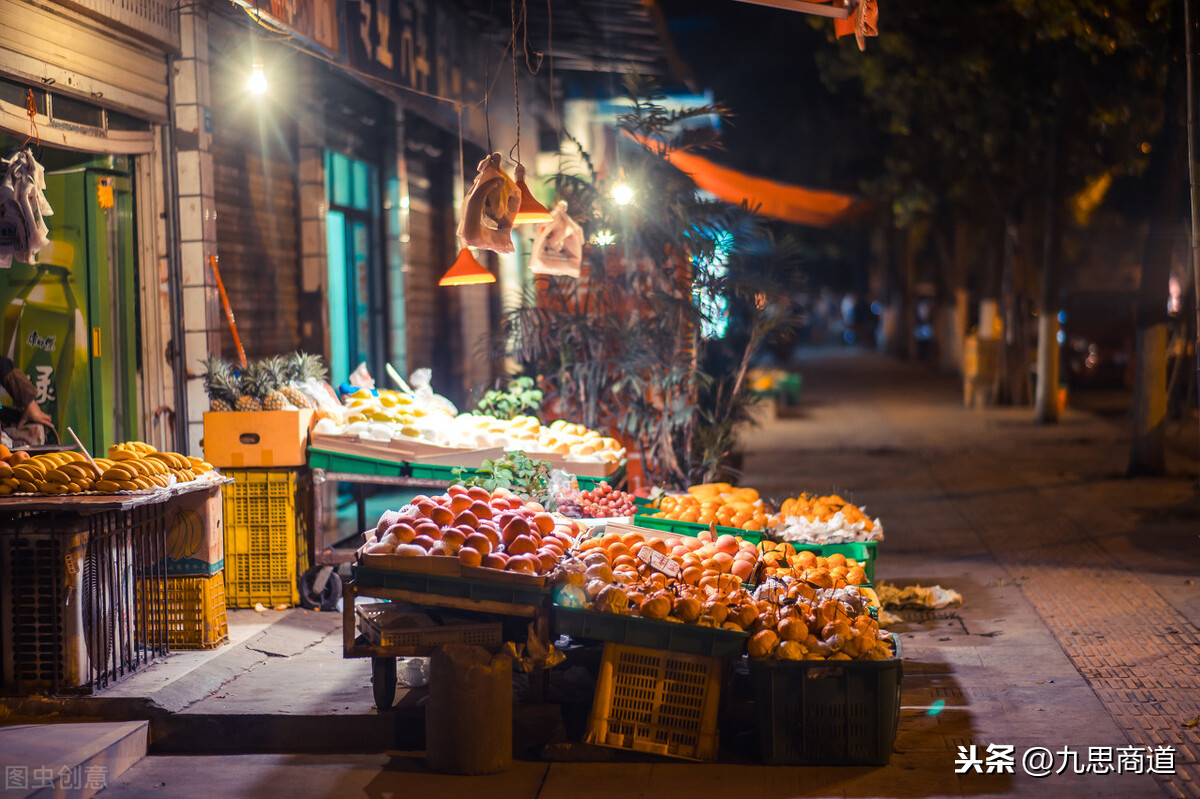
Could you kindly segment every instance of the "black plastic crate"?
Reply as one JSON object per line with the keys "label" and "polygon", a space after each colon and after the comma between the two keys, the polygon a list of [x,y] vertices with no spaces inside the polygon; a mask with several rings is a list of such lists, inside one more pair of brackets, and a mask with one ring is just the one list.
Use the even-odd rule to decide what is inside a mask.
{"label": "black plastic crate", "polygon": [[886,765],[890,758],[899,722],[902,667],[898,640],[893,636],[897,651],[893,659],[873,661],[793,661],[751,660],[748,667],[754,690],[761,759],[767,765]]}

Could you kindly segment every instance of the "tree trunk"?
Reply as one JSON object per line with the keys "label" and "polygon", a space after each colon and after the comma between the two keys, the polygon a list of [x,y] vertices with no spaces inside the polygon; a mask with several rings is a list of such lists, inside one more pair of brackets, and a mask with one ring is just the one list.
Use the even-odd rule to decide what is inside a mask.
{"label": "tree trunk", "polygon": [[1044,225],[1042,233],[1042,280],[1038,306],[1037,364],[1035,396],[1035,421],[1041,425],[1058,421],[1058,387],[1060,368],[1059,320],[1060,264],[1061,238],[1058,221],[1062,205],[1060,194],[1062,190],[1065,139],[1063,133],[1063,119],[1067,97],[1071,95],[1070,72],[1065,61],[1060,61],[1062,95],[1058,99],[1049,142],[1044,201]]}
{"label": "tree trunk", "polygon": [[1182,83],[1179,59],[1175,58],[1168,65],[1165,118],[1159,147],[1154,148],[1150,168],[1151,185],[1159,186],[1159,195],[1150,221],[1144,251],[1136,316],[1135,351],[1136,364],[1132,421],[1132,434],[1128,474],[1133,475],[1165,475],[1166,366],[1167,352],[1167,301],[1172,249],[1181,212],[1181,177],[1185,169],[1187,150],[1184,123]]}
{"label": "tree trunk", "polygon": [[[1191,259],[1193,290],[1195,304],[1190,318],[1194,324],[1194,342],[1196,365],[1192,387],[1200,394],[1200,165],[1196,148],[1198,101],[1196,94],[1198,90],[1196,69],[1200,68],[1200,59],[1194,51],[1200,44],[1197,28],[1198,16],[1197,0],[1184,0],[1184,37],[1186,77],[1187,142],[1191,208]],[[1187,398],[1193,397],[1189,390]]]}
{"label": "tree trunk", "polygon": [[889,264],[890,285],[889,290],[890,322],[887,339],[887,350],[890,355],[901,358],[908,358],[911,327],[909,320],[911,309],[907,302],[909,291],[907,283],[907,265],[909,260],[910,236],[908,229],[895,229],[890,237],[891,242]]}
{"label": "tree trunk", "polygon": [[1003,251],[1001,271],[1000,310],[1004,328],[996,364],[997,368],[993,390],[993,400],[996,405],[1011,405],[1020,402],[1018,370],[1025,367],[1018,362],[1019,338],[1023,333],[1023,326],[1019,325],[1019,300],[1015,285],[1017,225],[1010,218],[1005,219]]}

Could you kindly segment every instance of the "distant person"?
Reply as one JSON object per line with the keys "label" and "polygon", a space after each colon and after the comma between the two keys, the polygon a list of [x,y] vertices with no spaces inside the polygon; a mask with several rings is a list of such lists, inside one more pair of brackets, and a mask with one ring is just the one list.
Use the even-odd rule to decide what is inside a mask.
{"label": "distant person", "polygon": [[917,301],[916,308],[916,323],[914,327],[914,336],[916,343],[916,354],[918,360],[924,362],[932,359],[934,355],[933,301],[929,298],[922,298]]}
{"label": "distant person", "polygon": [[30,424],[39,424],[47,426],[54,426],[50,416],[44,412],[36,402],[37,392],[28,376],[16,367],[12,360],[4,356],[0,356],[0,384],[7,396],[0,394],[0,427],[19,426]]}
{"label": "distant person", "polygon": [[854,292],[847,292],[843,297],[840,304],[840,311],[843,330],[842,336],[844,344],[853,345],[857,343],[858,338],[856,326],[856,314],[857,298]]}

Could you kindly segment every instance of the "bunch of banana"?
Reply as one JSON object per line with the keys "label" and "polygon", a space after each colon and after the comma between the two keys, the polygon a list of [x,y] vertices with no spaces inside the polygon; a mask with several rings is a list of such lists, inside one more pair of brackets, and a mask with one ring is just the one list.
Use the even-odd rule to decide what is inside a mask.
{"label": "bunch of banana", "polygon": [[[16,493],[36,493],[56,495],[80,493],[92,489],[98,476],[87,462],[84,455],[75,452],[41,453],[23,461],[13,467],[0,464],[0,496]],[[97,464],[104,468],[100,461],[106,459],[98,459]]]}
{"label": "bunch of banana", "polygon": [[109,447],[107,458],[98,457],[93,460],[100,471],[99,476],[83,454],[75,452],[43,453],[21,461],[15,467],[0,461],[0,497],[16,493],[36,493],[54,495],[71,494],[92,491],[109,494],[124,490],[149,490],[168,486],[173,475],[176,482],[188,482],[214,469],[211,464],[199,458],[168,452],[160,452],[145,442],[131,441]]}
{"label": "bunch of banana", "polygon": [[159,460],[151,458],[130,457],[121,459],[113,458],[113,462],[93,485],[94,489],[102,493],[115,493],[122,490],[131,491],[157,489],[169,485],[168,476],[170,471],[167,465]]}
{"label": "bunch of banana", "polygon": [[114,445],[108,449],[108,456],[114,463],[105,473],[102,479],[95,487],[99,491],[110,493],[120,490],[139,490],[139,478],[152,484],[144,487],[165,486],[169,484],[168,475],[173,475],[177,482],[188,482],[213,469],[211,464],[199,458],[172,452],[161,452],[151,445],[138,441],[130,441]]}

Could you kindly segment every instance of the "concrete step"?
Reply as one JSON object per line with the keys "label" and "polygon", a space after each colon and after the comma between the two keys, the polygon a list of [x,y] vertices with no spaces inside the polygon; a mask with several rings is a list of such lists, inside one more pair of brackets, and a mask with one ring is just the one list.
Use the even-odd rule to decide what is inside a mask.
{"label": "concrete step", "polygon": [[0,728],[0,769],[3,773],[4,797],[69,797],[73,799],[86,799],[97,793],[146,756],[149,738],[149,722],[145,721],[13,725]]}

